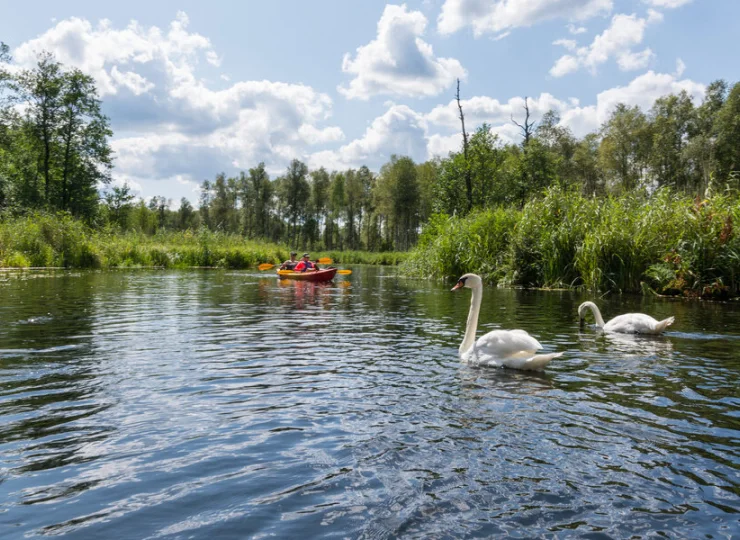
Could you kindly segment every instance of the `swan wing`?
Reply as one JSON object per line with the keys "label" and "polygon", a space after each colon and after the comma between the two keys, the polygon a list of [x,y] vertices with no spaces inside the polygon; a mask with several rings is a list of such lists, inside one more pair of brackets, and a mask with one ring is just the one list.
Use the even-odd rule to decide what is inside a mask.
{"label": "swan wing", "polygon": [[564,352],[559,352],[557,353],[543,354],[531,356],[528,358],[506,358],[501,361],[501,365],[507,368],[522,370],[540,371],[544,369],[547,364],[553,359],[561,356]]}
{"label": "swan wing", "polygon": [[673,322],[674,318],[671,317],[662,321],[658,321],[652,317],[648,315],[640,313],[628,313],[614,318],[607,322],[604,327],[604,331],[611,332],[634,334],[656,334],[661,332],[669,325]]}
{"label": "swan wing", "polygon": [[542,345],[538,341],[523,330],[495,330],[486,334],[478,339],[475,346],[479,357],[500,358],[521,358],[519,359],[531,358],[537,350],[542,349]]}

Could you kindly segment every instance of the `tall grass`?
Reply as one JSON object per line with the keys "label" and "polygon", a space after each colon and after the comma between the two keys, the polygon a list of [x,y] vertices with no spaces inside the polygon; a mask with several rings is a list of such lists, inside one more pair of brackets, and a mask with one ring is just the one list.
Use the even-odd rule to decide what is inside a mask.
{"label": "tall grass", "polygon": [[[188,268],[193,267],[252,268],[264,262],[279,263],[289,258],[290,249],[281,245],[246,240],[239,235],[216,233],[207,230],[178,232],[165,232],[150,236],[134,232],[123,233],[106,230],[93,230],[67,215],[48,215],[40,214],[21,218],[0,220],[0,267],[59,267],[84,268],[133,267]],[[398,264],[406,255],[402,253],[337,252],[311,253],[314,258],[329,256],[338,264]]]}
{"label": "tall grass", "polygon": [[723,297],[740,294],[740,238],[733,228],[740,218],[740,196],[720,194],[702,202],[661,189],[651,196],[634,194],[600,199],[587,198],[577,193],[552,188],[543,198],[531,201],[521,210],[486,210],[461,218],[436,216],[423,231],[420,244],[401,268],[406,274],[432,277],[456,277],[467,272],[477,272],[489,282],[529,287],[579,287],[595,291],[614,291],[637,292],[651,288],[660,293]]}

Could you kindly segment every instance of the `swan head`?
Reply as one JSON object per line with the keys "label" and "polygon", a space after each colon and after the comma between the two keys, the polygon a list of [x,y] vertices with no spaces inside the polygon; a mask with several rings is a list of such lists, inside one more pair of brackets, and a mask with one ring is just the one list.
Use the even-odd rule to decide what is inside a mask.
{"label": "swan head", "polygon": [[578,309],[579,322],[581,326],[583,326],[586,313],[590,310],[593,312],[594,309],[599,310],[594,303],[589,301],[586,301],[581,304]]}
{"label": "swan head", "polygon": [[458,290],[464,287],[471,288],[482,287],[482,281],[480,277],[475,274],[469,273],[465,274],[459,278],[456,284],[451,290],[454,291]]}

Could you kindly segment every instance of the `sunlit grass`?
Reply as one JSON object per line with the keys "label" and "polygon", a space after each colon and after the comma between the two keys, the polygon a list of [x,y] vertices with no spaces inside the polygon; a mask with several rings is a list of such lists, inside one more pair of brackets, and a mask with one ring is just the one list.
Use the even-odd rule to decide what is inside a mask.
{"label": "sunlit grass", "polygon": [[505,285],[533,287],[578,287],[596,291],[639,292],[647,287],[664,294],[692,294],[715,297],[740,294],[740,240],[732,227],[740,218],[740,197],[721,194],[703,202],[662,189],[650,196],[633,194],[599,199],[585,197],[576,192],[551,189],[542,198],[531,201],[520,210],[501,209],[478,212],[462,218],[436,216],[425,228],[419,245],[401,268],[408,275],[451,279],[467,272],[478,273],[490,282]]}
{"label": "sunlit grass", "polygon": [[[95,231],[66,215],[38,215],[0,221],[0,267],[13,268],[45,267],[92,268],[132,267],[188,268],[197,267],[210,267],[239,269],[255,267],[263,262],[277,264],[289,258],[290,249],[281,245],[247,240],[238,235],[211,232],[207,230],[178,232],[165,232],[151,236],[134,232]],[[373,253],[354,251],[311,252],[312,258],[330,257],[338,264],[397,264],[407,255],[402,253]]]}

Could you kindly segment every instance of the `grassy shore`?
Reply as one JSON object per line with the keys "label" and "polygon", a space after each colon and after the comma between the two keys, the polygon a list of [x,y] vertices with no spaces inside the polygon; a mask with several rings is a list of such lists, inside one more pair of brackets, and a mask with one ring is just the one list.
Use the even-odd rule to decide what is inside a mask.
{"label": "grassy shore", "polygon": [[584,197],[578,193],[552,189],[542,198],[530,202],[520,210],[502,208],[474,213],[463,218],[436,216],[424,230],[419,245],[402,267],[402,271],[411,275],[441,278],[457,277],[467,272],[478,273],[488,281],[499,285],[551,288],[582,288],[593,291],[654,292],[661,294],[726,298],[740,295],[740,239],[733,226],[740,218],[740,197],[733,195],[718,195],[706,200],[699,200],[662,190],[650,196],[629,195],[598,199]]}
{"label": "grassy shore", "polygon": [[[9,268],[48,267],[89,268],[151,267],[174,268],[211,267],[239,269],[254,268],[261,263],[278,263],[289,258],[290,248],[281,245],[246,240],[241,236],[202,231],[167,232],[150,236],[133,232],[97,231],[66,215],[35,215],[0,221],[0,267]],[[374,253],[354,251],[318,251],[311,253],[312,258],[329,257],[337,264],[399,264],[407,254],[402,253]]]}

